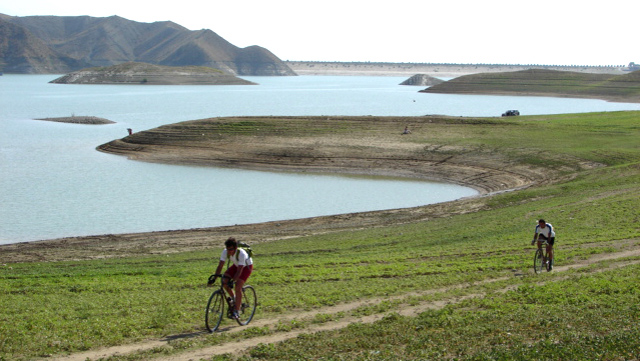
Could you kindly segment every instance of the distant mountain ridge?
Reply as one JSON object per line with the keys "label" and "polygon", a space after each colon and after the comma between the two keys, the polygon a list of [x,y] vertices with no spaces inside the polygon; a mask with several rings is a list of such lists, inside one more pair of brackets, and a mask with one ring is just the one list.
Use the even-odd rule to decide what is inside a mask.
{"label": "distant mountain ridge", "polygon": [[222,70],[234,75],[297,75],[291,68],[268,50],[258,46],[239,48],[230,43],[211,30],[205,29],[193,31],[170,21],[147,23],[136,22],[117,16],[102,18],[86,16],[38,16],[16,17],[0,14],[0,65],[6,73],[65,73],[89,67],[109,66],[127,62],[141,62],[169,66],[206,66]]}

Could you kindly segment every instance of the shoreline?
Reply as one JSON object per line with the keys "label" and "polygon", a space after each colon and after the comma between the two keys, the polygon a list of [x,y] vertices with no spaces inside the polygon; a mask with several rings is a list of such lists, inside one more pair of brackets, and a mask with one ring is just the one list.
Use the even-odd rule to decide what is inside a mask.
{"label": "shoreline", "polygon": [[201,250],[216,249],[230,236],[254,244],[289,238],[367,228],[373,228],[410,223],[472,212],[481,209],[484,203],[482,195],[458,200],[417,207],[339,214],[334,215],[224,226],[160,231],[82,236],[40,240],[0,245],[2,256],[0,263],[5,264],[17,263],[91,260],[121,257],[166,254]]}
{"label": "shoreline", "polygon": [[621,75],[629,72],[622,66],[574,66],[552,65],[529,65],[507,64],[442,64],[420,63],[388,63],[366,62],[334,62],[312,61],[284,61],[297,75],[314,75],[371,76],[404,76],[408,78],[417,74],[424,74],[441,78],[453,78],[468,74],[510,72],[539,68],[553,70]]}
{"label": "shoreline", "polygon": [[[111,234],[61,238],[0,245],[2,256],[0,263],[91,259],[158,254],[208,249],[214,247],[231,235],[251,243],[267,242],[272,240],[321,233],[404,224],[476,211],[483,208],[491,195],[546,182],[544,176],[538,169],[511,164],[493,154],[485,154],[480,151],[433,145],[427,154],[416,155],[424,146],[419,138],[461,123],[458,117],[251,117],[252,121],[261,124],[260,136],[253,134],[219,136],[220,127],[249,122],[246,118],[216,118],[184,122],[140,132],[97,147],[100,151],[121,155],[138,161],[279,171],[388,176],[447,182],[471,187],[481,192],[478,196],[416,207],[352,213],[239,225],[136,233]],[[352,129],[346,134],[320,134],[333,131],[338,125]],[[276,125],[286,128],[288,135],[272,128],[273,136],[265,135],[264,131]],[[408,136],[400,135],[400,131],[409,121],[414,132]],[[364,131],[376,133],[367,137],[360,136]],[[305,133],[310,131],[319,133],[310,137]]]}

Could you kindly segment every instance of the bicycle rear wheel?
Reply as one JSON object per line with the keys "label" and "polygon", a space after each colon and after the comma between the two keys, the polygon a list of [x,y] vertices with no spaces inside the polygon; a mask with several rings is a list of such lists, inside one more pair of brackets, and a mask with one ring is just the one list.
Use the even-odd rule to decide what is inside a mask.
{"label": "bicycle rear wheel", "polygon": [[542,272],[544,265],[545,267],[543,260],[543,250],[540,248],[538,248],[535,253],[534,260],[533,264],[535,273],[539,273]]}
{"label": "bicycle rear wheel", "polygon": [[209,332],[213,332],[217,330],[222,320],[224,313],[224,307],[225,301],[223,292],[220,290],[216,290],[218,291],[213,292],[208,302],[206,310],[205,319],[205,323],[206,327]]}
{"label": "bicycle rear wheel", "polygon": [[238,318],[235,320],[241,325],[247,325],[252,319],[255,313],[257,304],[257,296],[255,291],[252,286],[244,286],[242,290],[243,293],[242,298],[242,303]]}

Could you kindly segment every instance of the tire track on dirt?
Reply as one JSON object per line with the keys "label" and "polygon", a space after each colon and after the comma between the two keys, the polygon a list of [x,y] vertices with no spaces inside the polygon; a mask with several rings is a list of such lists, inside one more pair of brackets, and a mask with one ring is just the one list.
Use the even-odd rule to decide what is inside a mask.
{"label": "tire track on dirt", "polygon": [[[486,293],[471,293],[466,295],[450,297],[442,300],[422,302],[417,305],[403,305],[402,309],[396,309],[386,312],[363,316],[347,316],[335,321],[331,321],[320,324],[312,324],[303,328],[261,336],[229,342],[219,345],[212,346],[152,359],[164,361],[190,361],[209,358],[213,356],[228,353],[236,355],[260,344],[276,343],[297,337],[301,334],[305,334],[342,329],[353,323],[373,323],[393,313],[397,313],[403,316],[416,316],[425,311],[441,309],[447,305],[461,302],[465,300],[477,297],[484,297]],[[310,319],[319,314],[337,314],[341,312],[346,313],[365,306],[374,306],[386,301],[400,301],[413,297],[425,296],[460,289],[464,289],[509,279],[514,276],[506,276],[470,283],[465,283],[436,289],[417,292],[411,292],[400,295],[363,300],[268,319],[258,320],[251,323],[252,327],[269,327],[273,329],[278,323],[292,321],[298,319]],[[118,355],[123,355],[146,351],[156,348],[169,346],[171,341],[178,339],[205,337],[210,333],[204,331],[188,334],[174,335],[169,337],[132,344],[116,346],[47,359],[53,361],[80,361],[93,360]],[[595,255],[585,260],[577,261],[569,265],[557,266],[553,272],[562,272],[585,267],[596,263],[630,257],[640,257],[640,247],[618,252]],[[600,272],[633,264],[639,264],[640,260],[630,260],[619,262],[595,271]],[[247,329],[242,327],[228,326],[217,332],[237,333]],[[520,284],[514,284],[494,292],[506,292],[517,288]],[[554,282],[567,278],[562,277],[542,282]],[[515,276],[522,276],[524,273],[514,273]],[[532,270],[526,272],[532,274]]]}

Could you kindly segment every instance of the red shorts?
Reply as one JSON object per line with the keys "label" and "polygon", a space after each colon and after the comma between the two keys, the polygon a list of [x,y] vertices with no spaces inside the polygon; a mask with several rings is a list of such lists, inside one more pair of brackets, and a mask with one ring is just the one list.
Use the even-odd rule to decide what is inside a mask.
{"label": "red shorts", "polygon": [[[249,277],[252,273],[253,265],[248,265],[250,266],[244,266],[239,278],[245,282],[246,282]],[[238,267],[235,265],[231,265],[227,270],[224,275],[225,276],[229,278],[233,278],[233,276],[235,276]]]}

